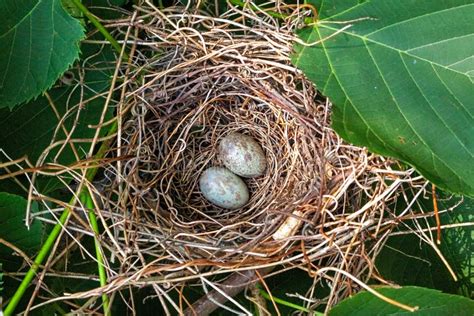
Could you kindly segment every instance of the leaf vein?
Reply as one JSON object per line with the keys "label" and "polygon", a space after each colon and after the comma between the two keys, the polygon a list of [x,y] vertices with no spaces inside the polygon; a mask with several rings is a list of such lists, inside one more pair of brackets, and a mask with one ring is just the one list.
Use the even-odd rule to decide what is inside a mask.
{"label": "leaf vein", "polygon": [[[341,84],[335,71],[334,70],[332,63],[326,48],[325,45],[324,41],[320,43],[322,44],[321,45],[328,61],[329,66],[331,67],[331,71],[334,73],[334,77],[338,83],[345,95],[348,101],[352,104],[353,104],[349,96],[342,85]],[[365,119],[361,114],[356,107],[353,107],[354,109],[358,114],[359,115],[366,126],[368,130],[371,130],[378,140],[387,147],[389,147],[381,137],[370,128],[370,126]],[[319,38],[321,38],[321,36],[318,29],[316,29],[318,33]],[[346,125],[345,121],[343,125]]]}
{"label": "leaf vein", "polygon": [[[431,61],[416,55],[411,54],[404,50],[399,49],[381,42],[377,41],[374,40],[358,34],[346,32],[347,31],[343,31],[342,33],[349,36],[353,36],[362,40],[363,41],[367,41],[377,45],[379,45],[398,52],[402,52],[406,54],[411,57],[416,58],[421,61],[423,61],[429,63],[435,64],[441,67],[460,74],[463,75],[467,75],[464,73],[454,69],[448,68],[444,65]],[[338,29],[325,25],[321,25],[321,27],[323,27],[327,29],[335,32],[339,31]]]}
{"label": "leaf vein", "polygon": [[0,36],[0,38],[9,33],[10,31],[15,29],[16,30],[24,21],[25,20],[30,17],[37,8],[43,1],[44,0],[39,0],[25,16],[20,19],[16,24],[12,26],[8,32],[6,32]]}
{"label": "leaf vein", "polygon": [[[418,138],[418,140],[424,144],[424,146],[431,149],[426,142],[418,133],[412,125],[401,109],[395,97],[390,88],[390,85],[386,81],[386,80],[369,48],[366,41],[363,41],[364,45],[378,72],[381,77],[384,84],[390,94],[397,109],[399,113],[400,113],[407,124],[413,132]],[[449,169],[460,178],[461,178],[452,168],[448,166],[444,160],[443,160],[431,150],[430,151],[431,155],[437,158],[441,162]]]}
{"label": "leaf vein", "polygon": [[388,28],[390,28],[409,22],[414,21],[420,18],[422,18],[435,14],[444,13],[452,10],[461,9],[461,8],[473,6],[474,4],[470,3],[472,4],[465,4],[444,9],[433,12],[431,12],[413,17],[408,19],[403,20],[393,24],[386,25],[385,27],[377,29],[376,31],[364,35],[368,37],[374,34],[376,34]]}
{"label": "leaf vein", "polygon": [[445,81],[441,78],[438,72],[434,66],[432,64],[431,66],[434,72],[440,81],[446,89],[450,92],[451,96],[457,100],[459,104],[469,116],[473,119],[474,119],[474,117],[465,106],[464,103],[461,102],[447,85]]}
{"label": "leaf vein", "polygon": [[435,107],[432,106],[427,97],[424,93],[420,87],[418,83],[407,66],[401,54],[399,53],[401,59],[412,81],[416,87],[427,103],[438,118],[454,137],[459,143],[466,151],[466,152],[472,156],[473,156],[473,152],[472,154],[465,145],[459,138],[457,134],[452,130],[435,108]]}

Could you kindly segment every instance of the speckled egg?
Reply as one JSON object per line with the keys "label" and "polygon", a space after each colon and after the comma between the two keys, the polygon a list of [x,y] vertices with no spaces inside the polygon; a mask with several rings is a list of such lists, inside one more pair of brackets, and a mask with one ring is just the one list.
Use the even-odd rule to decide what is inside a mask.
{"label": "speckled egg", "polygon": [[212,167],[205,170],[201,176],[199,183],[201,192],[206,199],[217,206],[229,209],[236,209],[245,205],[249,199],[249,192],[247,187],[243,180],[226,168],[222,167]]}
{"label": "speckled egg", "polygon": [[265,155],[261,147],[252,137],[238,133],[232,133],[225,137],[220,141],[218,149],[221,159],[226,167],[237,175],[248,178],[262,175],[264,173],[266,166],[266,160]]}

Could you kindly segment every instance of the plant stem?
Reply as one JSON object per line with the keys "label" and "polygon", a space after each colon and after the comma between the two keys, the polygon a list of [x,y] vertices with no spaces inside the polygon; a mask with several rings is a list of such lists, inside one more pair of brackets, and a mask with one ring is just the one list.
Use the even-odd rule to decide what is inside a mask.
{"label": "plant stem", "polygon": [[[91,197],[91,193],[84,195],[86,200],[86,206],[88,210],[88,214],[92,229],[95,234],[94,238],[95,242],[96,259],[97,259],[100,284],[101,286],[105,286],[107,283],[107,277],[105,269],[104,262],[100,247],[100,243],[98,237],[99,233],[99,229],[95,213],[91,210],[95,207],[93,201]],[[103,306],[104,313],[106,316],[111,315],[109,308],[109,300],[108,295],[104,293],[102,296]]]}
{"label": "plant stem", "polygon": [[53,306],[59,315],[65,315],[67,314],[66,311],[64,311],[58,303],[54,303]]}
{"label": "plant stem", "polygon": [[158,0],[158,6],[160,10],[163,10],[165,8],[163,2],[163,0]]}
{"label": "plant stem", "polygon": [[[272,300],[277,303],[282,305],[296,309],[307,313],[311,313],[312,312],[308,309],[302,306],[292,303],[276,297],[272,295],[272,297],[265,291],[262,289],[260,289],[260,295],[266,299],[268,300]],[[323,313],[315,311],[313,311],[313,315],[321,316],[325,315]]]}
{"label": "plant stem", "polygon": [[[122,49],[120,45],[115,39],[100,22],[80,1],[81,0],[71,0],[74,5],[82,12],[97,29],[110,43],[119,54],[120,54]],[[123,56],[122,54],[124,60],[128,61],[129,57],[127,53],[123,51]]]}
{"label": "plant stem", "polygon": [[[34,263],[26,274],[11,300],[4,311],[4,315],[8,316],[12,315],[16,307],[23,296],[31,281],[36,275],[36,273],[51,249],[60,233],[64,224],[69,216],[71,209],[68,207],[65,208],[58,221],[53,228],[34,261]],[[103,143],[94,157],[98,159],[103,157],[107,151],[110,145],[111,139]],[[98,167],[90,168],[86,173],[86,177],[87,181],[92,181],[98,171]],[[108,132],[109,137],[117,131],[118,124],[116,120]],[[83,187],[80,193],[80,197],[82,194],[89,195],[89,191]],[[70,201],[69,205],[73,205],[77,202],[74,196]]]}
{"label": "plant stem", "polygon": [[[54,226],[52,230],[34,261],[34,263],[29,270],[23,279],[20,285],[7,306],[4,311],[4,315],[8,316],[12,315],[15,309],[33,278],[35,277],[40,265],[41,265],[48,254],[56,239],[62,230],[62,226],[66,221],[70,213],[70,208],[65,208],[60,218],[58,223]],[[73,197],[72,202],[76,201]]]}

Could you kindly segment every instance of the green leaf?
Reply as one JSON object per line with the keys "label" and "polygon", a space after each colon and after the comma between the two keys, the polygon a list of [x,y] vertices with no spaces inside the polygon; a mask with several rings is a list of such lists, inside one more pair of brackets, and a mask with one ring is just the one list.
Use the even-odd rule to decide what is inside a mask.
{"label": "green leaf", "polygon": [[[86,71],[84,75],[82,87],[75,84],[79,79],[78,71],[71,72],[73,79],[72,85],[66,85],[60,82],[52,89],[48,91],[61,118],[70,108],[74,109],[68,116],[64,124],[67,130],[71,132],[73,125],[75,127],[72,138],[84,139],[93,137],[96,130],[89,125],[96,125],[99,121],[105,101],[105,97],[99,97],[87,102],[84,102],[109,88],[110,80],[113,70],[115,58],[109,46],[102,48],[95,45],[83,44],[83,51],[88,60],[85,64]],[[26,155],[33,164],[50,144],[57,127],[59,121],[46,97],[41,97],[15,108],[11,112],[7,109],[0,109],[0,146],[13,160]],[[68,144],[57,158],[55,156],[61,146],[54,147],[47,157],[46,162],[50,162],[54,160],[59,163],[67,165],[77,160]],[[76,148],[81,157],[90,149],[90,143],[75,143]],[[0,181],[0,190],[15,192],[11,188],[14,184]],[[65,139],[66,136],[61,128],[57,132],[56,140]],[[82,98],[83,102],[78,118],[77,116],[77,105]],[[112,106],[107,111],[106,119],[110,118],[114,110]],[[103,128],[100,135],[104,135],[107,131]],[[77,118],[77,124],[73,124]]]}
{"label": "green leaf", "polygon": [[433,288],[448,293],[457,294],[458,290],[458,285],[449,273],[446,267],[431,246],[421,241],[419,237],[412,234],[390,237],[377,257],[376,266],[381,276],[390,281],[405,286],[409,285]]}
{"label": "green leaf", "polygon": [[294,64],[302,70],[333,103],[333,127],[342,137],[356,145],[366,146],[373,152],[397,158],[412,165],[429,180],[448,191],[474,196],[474,59],[473,55],[474,49],[474,3],[470,0],[433,1],[423,0],[392,0],[342,1],[328,0],[319,2],[321,19],[316,25],[299,31],[300,38],[309,43],[322,42],[309,46],[295,45]]}
{"label": "green leaf", "polygon": [[[0,238],[12,244],[18,248],[31,258],[33,257],[41,245],[43,234],[43,226],[41,222],[37,221],[32,222],[28,231],[24,221],[27,202],[23,197],[11,194],[0,192]],[[3,271],[10,272],[16,272],[27,266],[22,257],[17,254],[14,255],[15,251],[0,243],[0,276]],[[18,280],[14,277],[7,277],[6,274],[2,285],[3,289],[0,293],[0,297],[4,299],[10,298],[18,286]],[[33,203],[33,211],[37,211],[37,204]],[[33,287],[28,292],[30,297],[33,293]]]}
{"label": "green leaf", "polygon": [[363,316],[370,315],[417,315],[442,316],[449,315],[464,316],[462,315],[471,316],[474,310],[474,301],[461,296],[446,294],[435,290],[418,287],[404,287],[399,289],[389,288],[378,288],[376,291],[400,303],[413,307],[418,306],[418,310],[412,313],[394,306],[385,302],[368,292],[361,292],[352,297],[344,300],[334,307],[329,313],[330,316],[347,315],[355,316],[359,315]]}
{"label": "green leaf", "polygon": [[[390,237],[382,250],[377,257],[376,266],[380,274],[385,278],[400,285],[413,285],[433,288],[455,294],[461,294],[468,297],[472,296],[474,292],[474,254],[472,250],[474,245],[474,228],[470,226],[461,226],[442,230],[441,243],[438,248],[455,272],[459,280],[455,282],[445,266],[432,247],[421,241],[419,237],[413,234],[394,236]],[[454,210],[441,214],[440,218],[442,226],[474,222],[474,200],[465,198]],[[449,209],[461,202],[459,198],[452,198],[448,199],[446,194],[441,193],[438,199],[438,205],[441,210]],[[434,207],[431,199],[425,200],[419,200],[424,210],[428,213]],[[435,218],[427,218],[427,226],[436,227]]]}
{"label": "green leaf", "polygon": [[38,96],[55,82],[61,74],[67,70],[79,54],[79,47],[78,42],[84,37],[84,31],[79,22],[67,14],[61,5],[61,0],[0,0],[0,53],[0,107],[9,107],[9,108]]}
{"label": "green leaf", "polygon": [[[470,225],[443,231],[443,236],[444,242],[440,247],[449,262],[453,267],[459,278],[459,293],[469,297],[474,298],[474,227]],[[443,222],[455,224],[470,223],[474,223],[474,199],[468,199],[466,198],[461,206],[452,214],[444,215],[450,220],[441,220]]]}
{"label": "green leaf", "polygon": [[[41,244],[43,231],[41,222],[33,221],[28,230],[24,222],[27,201],[23,198],[19,196],[6,193],[0,191],[0,227],[3,227],[0,231],[0,238],[14,245],[24,252],[29,255],[33,254]],[[12,256],[13,250],[0,243],[0,260],[4,265],[4,269],[12,270],[13,269],[17,269],[22,261],[21,257]]]}

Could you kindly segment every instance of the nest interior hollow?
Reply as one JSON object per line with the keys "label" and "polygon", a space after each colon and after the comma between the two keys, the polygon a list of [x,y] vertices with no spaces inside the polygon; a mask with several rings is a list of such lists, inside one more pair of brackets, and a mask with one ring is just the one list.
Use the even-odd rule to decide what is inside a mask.
{"label": "nest interior hollow", "polygon": [[[312,102],[305,108],[305,100],[314,100],[314,90],[299,76],[277,67],[263,71],[264,79],[249,74],[253,65],[239,65],[233,69],[225,68],[208,71],[210,61],[194,66],[193,77],[180,78],[186,83],[198,79],[194,91],[184,98],[180,98],[181,90],[171,93],[166,92],[168,102],[152,100],[146,105],[148,114],[144,118],[146,134],[143,143],[153,158],[140,163],[140,169],[148,187],[152,188],[147,208],[160,215],[153,218],[166,227],[173,227],[175,234],[190,232],[215,244],[221,241],[234,247],[249,243],[254,245],[268,239],[295,208],[310,201],[319,203],[322,184],[326,177],[324,130],[327,126],[327,107],[323,104]],[[223,209],[207,202],[200,192],[198,183],[200,175],[209,166],[223,166],[217,151],[220,140],[233,131],[252,136],[262,147],[268,162],[264,176],[244,180],[248,186],[251,196],[249,203],[242,208],[234,210]],[[299,93],[296,84],[307,84],[306,94]],[[292,80],[282,81],[276,78],[290,78]],[[286,94],[282,86],[291,93]]]}

